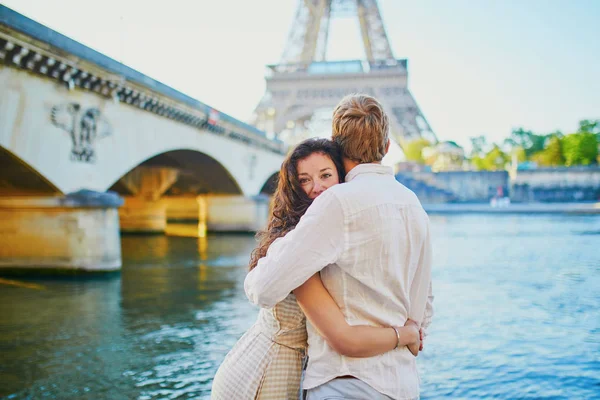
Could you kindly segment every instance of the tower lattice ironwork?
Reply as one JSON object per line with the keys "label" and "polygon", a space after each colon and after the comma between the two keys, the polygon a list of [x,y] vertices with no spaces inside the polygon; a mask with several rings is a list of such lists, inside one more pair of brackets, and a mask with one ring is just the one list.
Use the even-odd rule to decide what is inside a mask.
{"label": "tower lattice ironwork", "polygon": [[[407,140],[424,137],[433,142],[437,141],[436,137],[407,87],[407,60],[394,57],[385,29],[377,0],[299,0],[295,17],[280,63],[268,66],[266,81],[266,92],[255,111],[255,125],[292,145],[312,135],[308,128],[313,115],[323,109],[332,109],[344,95],[352,93],[366,93],[378,98],[390,117],[391,136],[400,144]],[[342,15],[356,17],[359,23],[366,60],[353,60],[337,61],[325,60],[331,20]]]}

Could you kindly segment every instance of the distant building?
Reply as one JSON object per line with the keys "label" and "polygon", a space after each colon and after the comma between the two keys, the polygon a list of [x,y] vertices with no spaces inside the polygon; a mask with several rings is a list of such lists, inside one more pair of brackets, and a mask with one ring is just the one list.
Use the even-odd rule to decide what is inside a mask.
{"label": "distant building", "polygon": [[433,146],[423,149],[423,157],[427,164],[431,165],[431,170],[434,172],[451,171],[462,171],[465,158],[464,149],[454,142],[452,141],[447,141],[445,142],[441,142]]}

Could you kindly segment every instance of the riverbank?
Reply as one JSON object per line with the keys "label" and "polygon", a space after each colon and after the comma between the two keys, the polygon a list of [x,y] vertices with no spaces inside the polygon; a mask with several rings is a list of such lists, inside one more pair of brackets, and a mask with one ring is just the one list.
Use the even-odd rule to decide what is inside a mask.
{"label": "riverbank", "polygon": [[426,211],[431,214],[449,214],[472,213],[507,214],[584,214],[582,215],[600,214],[600,203],[514,203],[504,207],[493,207],[488,203],[446,203],[444,204],[422,204]]}

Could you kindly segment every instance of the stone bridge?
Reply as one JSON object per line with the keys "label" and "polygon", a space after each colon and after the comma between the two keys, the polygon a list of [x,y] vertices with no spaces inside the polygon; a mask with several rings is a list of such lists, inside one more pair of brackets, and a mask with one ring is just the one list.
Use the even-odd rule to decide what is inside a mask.
{"label": "stone bridge", "polygon": [[[0,266],[29,265],[91,269],[112,269],[120,267],[120,248],[118,231],[165,231],[167,218],[198,220],[200,235],[207,229],[224,230],[255,230],[264,221],[268,207],[264,198],[271,190],[285,152],[284,143],[266,138],[265,133],[183,94],[44,26],[0,5],[0,220],[0,233],[9,240],[0,250]],[[32,242],[44,243],[40,255],[30,250]]]}

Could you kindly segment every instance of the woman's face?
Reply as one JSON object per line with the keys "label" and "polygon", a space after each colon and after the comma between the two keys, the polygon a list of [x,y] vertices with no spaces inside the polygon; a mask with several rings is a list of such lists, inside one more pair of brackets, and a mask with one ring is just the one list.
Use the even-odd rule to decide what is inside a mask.
{"label": "woman's face", "polygon": [[314,153],[299,161],[297,167],[298,175],[298,179],[303,189],[310,199],[315,199],[324,191],[330,187],[339,183],[339,176],[335,165],[329,156],[321,153]]}

